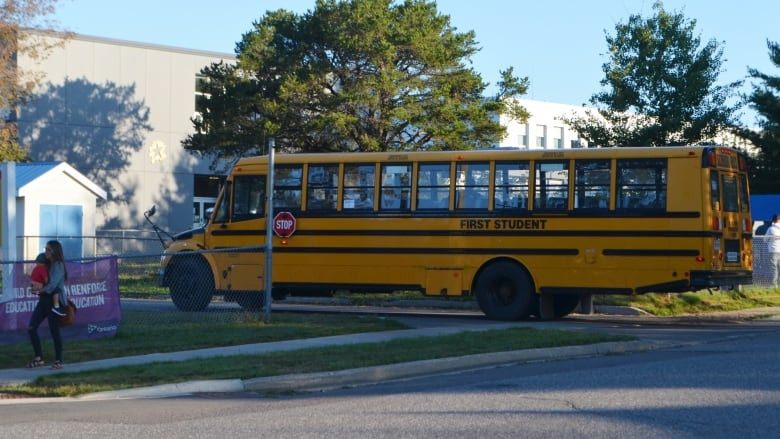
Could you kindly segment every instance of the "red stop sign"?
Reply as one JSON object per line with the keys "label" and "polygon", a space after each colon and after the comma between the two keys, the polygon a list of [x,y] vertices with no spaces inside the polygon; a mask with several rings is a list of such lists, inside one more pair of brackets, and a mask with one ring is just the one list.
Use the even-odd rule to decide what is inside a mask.
{"label": "red stop sign", "polygon": [[282,238],[286,238],[292,236],[296,229],[296,218],[290,212],[284,211],[276,214],[273,220],[273,230],[276,235]]}

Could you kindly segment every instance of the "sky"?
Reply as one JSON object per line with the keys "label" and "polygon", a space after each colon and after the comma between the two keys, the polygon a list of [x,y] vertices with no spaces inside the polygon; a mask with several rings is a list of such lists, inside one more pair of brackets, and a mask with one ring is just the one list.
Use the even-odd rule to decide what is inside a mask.
{"label": "sky", "polygon": [[[474,31],[480,50],[471,60],[473,67],[489,85],[486,93],[495,93],[500,71],[513,66],[515,75],[530,78],[530,87],[525,98],[574,105],[586,104],[591,96],[601,90],[599,82],[604,76],[601,66],[607,61],[605,33],[613,34],[616,24],[626,22],[631,14],[653,15],[653,0],[437,0],[438,12],[449,16],[451,23],[459,32]],[[233,54],[236,43],[268,11],[284,9],[300,14],[314,8],[316,0],[144,0],[122,1],[94,0],[59,0],[53,18],[61,28],[80,34]],[[696,22],[695,32],[703,44],[712,39],[718,41],[723,49],[724,71],[719,77],[719,84],[746,79],[748,66],[773,75],[780,73],[769,60],[767,40],[780,42],[780,0],[667,0],[662,2],[667,11],[680,12]],[[756,115],[747,110],[742,118],[745,123],[753,126]],[[751,90],[749,79],[740,90],[746,94]]]}

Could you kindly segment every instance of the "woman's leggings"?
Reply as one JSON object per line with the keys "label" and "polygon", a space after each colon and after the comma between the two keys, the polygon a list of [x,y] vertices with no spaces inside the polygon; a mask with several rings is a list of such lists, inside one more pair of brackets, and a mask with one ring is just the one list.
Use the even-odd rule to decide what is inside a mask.
{"label": "woman's leggings", "polygon": [[40,338],[38,334],[38,328],[44,319],[48,319],[48,323],[53,341],[55,352],[55,360],[62,362],[62,340],[59,322],[60,316],[58,316],[51,311],[53,305],[52,296],[44,293],[40,295],[37,303],[29,322],[28,331],[34,351],[36,357],[42,358],[42,350]]}

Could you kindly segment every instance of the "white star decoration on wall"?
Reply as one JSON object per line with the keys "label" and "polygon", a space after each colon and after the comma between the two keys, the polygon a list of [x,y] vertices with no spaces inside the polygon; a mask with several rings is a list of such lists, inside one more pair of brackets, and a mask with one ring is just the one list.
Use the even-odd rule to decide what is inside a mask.
{"label": "white star decoration on wall", "polygon": [[161,162],[167,158],[166,150],[167,146],[163,141],[159,140],[155,140],[150,144],[149,149],[149,156],[153,164],[154,163]]}

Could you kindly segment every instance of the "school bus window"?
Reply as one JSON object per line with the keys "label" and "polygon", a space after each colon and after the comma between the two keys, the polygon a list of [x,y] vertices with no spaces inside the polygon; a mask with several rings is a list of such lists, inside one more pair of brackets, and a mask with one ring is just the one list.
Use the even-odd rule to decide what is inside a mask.
{"label": "school bus window", "polygon": [[262,217],[264,215],[263,208],[265,200],[265,176],[256,176],[237,176],[234,180],[233,186],[234,188],[232,221],[240,221]]}
{"label": "school bus window", "polygon": [[308,168],[307,193],[307,210],[332,211],[337,210],[339,169],[339,165],[310,165]]}
{"label": "school bus window", "polygon": [[293,210],[300,210],[301,206],[302,182],[302,166],[295,166],[281,167],[275,168],[274,192],[273,199],[275,211],[288,209]]}
{"label": "school bus window", "polygon": [[373,209],[375,177],[375,165],[369,165],[347,164],[344,168],[344,178],[343,209]]}
{"label": "school bus window", "polygon": [[710,170],[710,187],[711,205],[713,211],[720,211],[720,193],[719,176],[718,172],[714,170]]}
{"label": "school bus window", "polygon": [[381,202],[380,206],[382,210],[410,210],[411,188],[411,164],[393,164],[391,165],[383,165],[381,169]]}
{"label": "school bus window", "polygon": [[741,211],[744,213],[750,213],[750,207],[748,191],[748,184],[746,175],[742,174],[740,177],[740,183],[739,187],[740,191],[740,201]]}
{"label": "school bus window", "polygon": [[530,171],[528,162],[497,162],[495,165],[494,188],[494,210],[511,209],[527,209],[529,175]]}
{"label": "school bus window", "polygon": [[735,176],[723,174],[722,179],[723,212],[738,212],[738,200],[737,181]]}
{"label": "school bus window", "polygon": [[534,209],[564,210],[568,208],[568,196],[569,166],[568,162],[535,162],[535,182]]}
{"label": "school bus window", "polygon": [[470,163],[458,162],[456,169],[456,207],[466,209],[488,209],[488,194],[490,178],[490,172],[489,163],[485,162],[470,162]]}
{"label": "school bus window", "polygon": [[417,209],[448,209],[450,196],[450,171],[451,167],[449,163],[420,163],[418,169],[417,196]]}
{"label": "school bus window", "polygon": [[574,209],[608,209],[609,205],[611,174],[611,162],[608,160],[579,160],[575,162],[575,188]]}
{"label": "school bus window", "polygon": [[227,221],[229,217],[230,195],[231,195],[232,183],[228,180],[225,185],[219,205],[217,206],[216,213],[214,217],[214,223],[223,223]]}
{"label": "school bus window", "polygon": [[617,184],[619,192],[617,198],[617,209],[662,209],[666,208],[667,172],[666,159],[626,159],[617,161]]}

